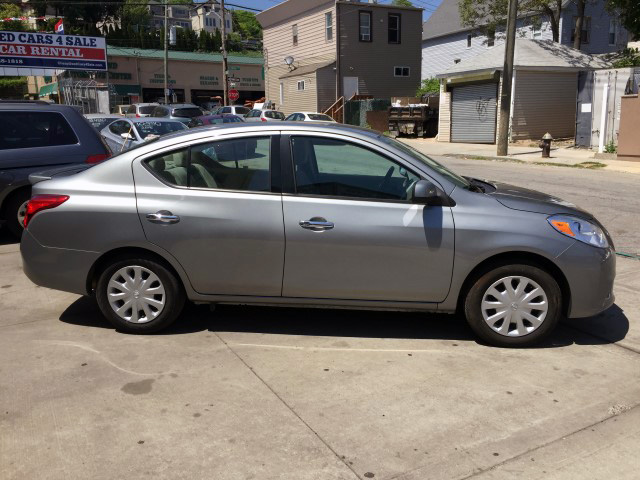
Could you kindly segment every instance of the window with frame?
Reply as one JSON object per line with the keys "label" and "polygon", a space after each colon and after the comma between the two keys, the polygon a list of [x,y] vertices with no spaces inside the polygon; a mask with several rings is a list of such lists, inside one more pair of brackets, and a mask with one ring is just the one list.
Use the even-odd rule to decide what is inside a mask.
{"label": "window with frame", "polygon": [[372,42],[372,13],[368,11],[359,11],[359,40],[362,42]]}
{"label": "window with frame", "polygon": [[397,77],[409,77],[410,75],[410,67],[406,66],[395,66],[394,69],[394,76]]}
{"label": "window with frame", "polygon": [[472,44],[472,34],[470,33],[467,34],[466,44],[466,48],[471,48]]}
{"label": "window with frame", "polygon": [[388,14],[388,43],[395,44],[401,44],[401,14]]}
{"label": "window with frame", "polygon": [[305,80],[299,80],[301,81],[297,81],[297,90],[300,91],[304,91],[305,89]]}
{"label": "window with frame", "polygon": [[[586,45],[584,44],[589,44],[590,40],[591,22],[591,17],[584,16],[581,31],[581,44]],[[575,39],[575,33],[578,17],[573,17],[573,21],[570,41],[573,42]]]}
{"label": "window with frame", "polygon": [[270,169],[270,137],[247,137],[203,143],[152,158],[145,162],[149,169],[153,171],[156,175],[171,185],[194,188],[263,192],[267,192],[271,190]]}
{"label": "window with frame", "polygon": [[325,38],[327,41],[331,41],[333,37],[333,29],[332,16],[332,12],[328,12],[326,13],[325,14]]}
{"label": "window with frame", "polygon": [[494,46],[495,44],[495,29],[490,29],[487,34],[487,47],[490,48]]}
{"label": "window with frame", "polygon": [[298,26],[299,25],[296,24],[292,25],[292,41],[294,46],[297,46],[298,44]]}
{"label": "window with frame", "polygon": [[616,45],[617,41],[617,22],[615,18],[611,18],[609,22],[608,44],[611,46]]}
{"label": "window with frame", "polygon": [[320,137],[293,136],[291,142],[297,193],[322,196],[329,196],[384,200],[406,201],[410,199],[413,185],[419,180],[418,176],[387,157],[363,146],[339,140]]}
{"label": "window with frame", "polygon": [[2,111],[0,115],[0,150],[69,145],[78,144],[78,139],[73,130],[62,114],[55,112]]}

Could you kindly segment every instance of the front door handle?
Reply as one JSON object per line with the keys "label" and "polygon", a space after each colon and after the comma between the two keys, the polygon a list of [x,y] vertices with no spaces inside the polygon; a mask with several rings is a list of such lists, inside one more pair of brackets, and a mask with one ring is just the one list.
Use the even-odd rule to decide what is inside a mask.
{"label": "front door handle", "polygon": [[329,230],[334,228],[334,222],[329,222],[325,219],[321,217],[314,217],[309,220],[303,220],[298,223],[303,228],[318,232]]}
{"label": "front door handle", "polygon": [[152,223],[167,224],[173,224],[179,222],[180,219],[179,216],[172,214],[172,212],[165,210],[161,210],[155,213],[148,213],[145,218]]}

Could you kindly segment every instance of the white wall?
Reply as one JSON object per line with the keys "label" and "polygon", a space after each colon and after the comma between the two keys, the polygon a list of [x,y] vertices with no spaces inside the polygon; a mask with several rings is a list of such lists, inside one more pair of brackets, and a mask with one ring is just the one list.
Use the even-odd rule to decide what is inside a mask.
{"label": "white wall", "polygon": [[[471,47],[467,49],[467,36],[470,31],[463,31],[423,41],[422,48],[422,79],[431,78],[453,66],[455,59],[463,60],[480,54],[498,45],[504,43],[504,32],[496,32],[495,46],[487,47],[487,37],[481,34],[473,35],[471,43]],[[518,24],[517,35],[521,38],[533,39],[533,32],[530,19],[519,19]],[[542,18],[541,29],[541,35],[534,38],[542,40],[552,39],[552,33],[550,23]]]}

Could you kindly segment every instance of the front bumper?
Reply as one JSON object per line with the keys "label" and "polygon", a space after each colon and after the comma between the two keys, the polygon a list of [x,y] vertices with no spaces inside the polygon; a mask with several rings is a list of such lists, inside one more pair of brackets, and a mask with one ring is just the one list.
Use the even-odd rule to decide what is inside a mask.
{"label": "front bumper", "polygon": [[49,288],[84,295],[88,295],[87,283],[89,272],[100,254],[96,252],[46,247],[40,244],[29,231],[25,229],[23,233],[20,247],[24,273],[35,284]]}
{"label": "front bumper", "polygon": [[577,241],[555,260],[564,273],[568,281],[571,297],[571,302],[568,312],[568,318],[579,318],[593,316],[603,311],[611,306],[615,300],[613,289],[616,270],[616,264],[615,251],[610,247],[605,249],[597,248]]}

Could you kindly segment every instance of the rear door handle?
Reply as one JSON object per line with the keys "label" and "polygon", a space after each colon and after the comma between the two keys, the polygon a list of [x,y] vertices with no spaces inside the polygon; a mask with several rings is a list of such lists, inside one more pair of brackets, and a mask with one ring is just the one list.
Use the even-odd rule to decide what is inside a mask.
{"label": "rear door handle", "polygon": [[173,224],[179,222],[180,219],[179,216],[172,214],[172,212],[164,210],[162,210],[155,213],[148,213],[145,218],[152,223],[165,224]]}
{"label": "rear door handle", "polygon": [[314,217],[309,220],[303,220],[298,223],[303,228],[308,229],[314,231],[322,231],[329,230],[334,228],[334,223],[326,221],[326,219],[319,217]]}

